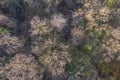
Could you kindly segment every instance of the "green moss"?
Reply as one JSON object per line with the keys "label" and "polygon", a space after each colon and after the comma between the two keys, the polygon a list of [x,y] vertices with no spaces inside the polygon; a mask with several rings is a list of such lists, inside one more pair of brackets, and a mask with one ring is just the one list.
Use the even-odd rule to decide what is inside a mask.
{"label": "green moss", "polygon": [[112,64],[105,62],[101,63],[99,63],[98,66],[99,70],[102,76],[103,75],[105,76],[111,74],[113,71]]}
{"label": "green moss", "polygon": [[1,25],[0,27],[0,34],[2,34],[8,31],[7,30],[7,29],[2,27]]}
{"label": "green moss", "polygon": [[105,62],[98,64],[98,67],[100,71],[100,74],[101,72],[102,76],[106,76],[110,74],[112,75],[110,79],[108,80],[120,80],[120,63],[115,63],[117,62],[113,63],[108,63]]}
{"label": "green moss", "polygon": [[104,2],[107,6],[111,8],[114,7],[115,3],[116,5],[116,0],[105,0]]}
{"label": "green moss", "polygon": [[94,46],[90,44],[89,44],[85,46],[86,50],[91,51],[93,50]]}
{"label": "green moss", "polygon": [[88,72],[87,70],[87,74],[89,77],[93,75],[93,71],[91,70],[89,70]]}

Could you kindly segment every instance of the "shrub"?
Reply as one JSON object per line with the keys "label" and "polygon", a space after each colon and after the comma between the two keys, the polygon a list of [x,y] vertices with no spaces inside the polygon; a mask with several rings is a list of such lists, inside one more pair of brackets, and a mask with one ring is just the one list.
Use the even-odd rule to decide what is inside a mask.
{"label": "shrub", "polygon": [[115,3],[116,5],[116,0],[105,0],[104,2],[107,6],[111,8],[114,7]]}

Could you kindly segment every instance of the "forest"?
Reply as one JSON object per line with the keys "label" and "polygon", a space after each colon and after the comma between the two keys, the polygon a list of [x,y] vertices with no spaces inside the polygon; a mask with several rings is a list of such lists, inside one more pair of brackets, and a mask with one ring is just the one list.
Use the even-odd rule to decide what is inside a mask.
{"label": "forest", "polygon": [[0,0],[0,80],[120,80],[120,0]]}

